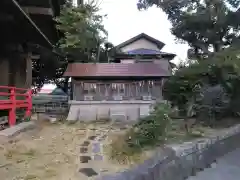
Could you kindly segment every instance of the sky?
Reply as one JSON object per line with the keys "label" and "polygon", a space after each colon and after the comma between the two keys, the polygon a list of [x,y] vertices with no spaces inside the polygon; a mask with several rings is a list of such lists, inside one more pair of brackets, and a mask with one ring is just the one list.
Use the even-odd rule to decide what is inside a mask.
{"label": "sky", "polygon": [[108,33],[108,41],[112,42],[115,46],[141,33],[145,33],[165,43],[167,45],[161,50],[171,53],[177,54],[177,56],[173,62],[177,63],[181,60],[186,59],[187,53],[188,45],[184,44],[177,44],[174,36],[170,33],[171,24],[168,20],[166,15],[160,8],[154,7],[147,9],[149,10],[139,11],[136,5],[139,0],[99,0],[101,10],[101,14],[107,14],[107,18],[104,21],[104,25]]}
{"label": "sky", "polygon": [[[102,14],[106,14],[107,16],[104,20],[104,24],[105,28],[108,32],[108,41],[116,45],[117,45],[141,33],[145,33],[165,43],[166,44],[162,51],[172,53],[174,53],[178,56],[171,62],[178,63],[182,60],[186,59],[187,53],[188,45],[184,44],[180,44],[176,43],[175,38],[170,32],[171,24],[168,20],[166,15],[160,8],[152,7],[147,10],[143,11],[139,11],[136,5],[139,0],[98,0],[101,11],[99,12]],[[53,89],[55,86],[47,84],[49,85],[44,85],[43,89]]]}

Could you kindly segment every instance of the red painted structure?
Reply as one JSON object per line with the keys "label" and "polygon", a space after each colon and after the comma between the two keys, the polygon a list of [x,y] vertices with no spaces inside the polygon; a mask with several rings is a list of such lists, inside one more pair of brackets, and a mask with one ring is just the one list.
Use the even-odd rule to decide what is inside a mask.
{"label": "red painted structure", "polygon": [[[22,108],[26,110],[25,113],[25,117],[29,117],[31,116],[32,104],[32,90],[20,88],[5,86],[0,86],[0,96],[6,97],[6,99],[2,100],[0,100],[0,110],[8,110],[9,112],[8,122],[10,126],[14,126],[16,123],[16,109]],[[18,97],[24,97],[23,100],[18,100]]]}

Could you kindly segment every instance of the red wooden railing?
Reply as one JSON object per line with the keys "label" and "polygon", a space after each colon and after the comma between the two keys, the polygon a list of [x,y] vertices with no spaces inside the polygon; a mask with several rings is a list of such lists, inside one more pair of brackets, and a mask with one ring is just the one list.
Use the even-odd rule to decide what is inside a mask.
{"label": "red wooden railing", "polygon": [[[32,90],[20,88],[5,86],[0,86],[0,96],[7,98],[3,100],[0,100],[0,110],[8,110],[9,112],[8,122],[10,126],[14,126],[16,123],[16,109],[22,108],[26,110],[25,113],[25,117],[29,117],[31,116],[32,104]],[[18,100],[18,97],[24,97],[24,99],[22,100]],[[6,92],[1,92],[4,91]]]}

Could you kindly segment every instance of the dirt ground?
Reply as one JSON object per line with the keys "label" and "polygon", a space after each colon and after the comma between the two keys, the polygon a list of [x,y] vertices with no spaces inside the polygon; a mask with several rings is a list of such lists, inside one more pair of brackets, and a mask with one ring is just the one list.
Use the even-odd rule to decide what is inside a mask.
{"label": "dirt ground", "polygon": [[[13,138],[8,143],[0,142],[0,179],[3,180],[78,180],[93,179],[98,176],[88,177],[82,173],[80,173],[80,170],[86,168],[91,168],[99,174],[97,175],[110,174],[130,168],[131,164],[123,165],[110,161],[106,155],[104,150],[109,144],[113,137],[118,137],[119,132],[121,135],[126,129],[118,126],[114,126],[108,123],[99,123],[86,124],[80,123],[70,124],[62,123],[52,124],[46,121],[38,121],[35,129],[24,132]],[[104,133],[107,136],[102,140],[98,140],[99,144],[104,147],[96,153],[102,155],[103,159],[101,160],[93,160],[93,159],[86,163],[80,163],[81,156],[93,157],[93,144],[96,140],[90,140],[92,136],[103,137]],[[183,132],[179,133],[176,128],[171,136],[175,137],[169,142],[177,142],[186,141]],[[215,130],[209,129],[200,130],[198,127],[198,131],[204,132],[205,137],[213,136],[225,129],[219,129]],[[88,141],[87,150],[84,154],[79,152],[85,142]],[[146,152],[146,157],[151,156],[155,151]]]}
{"label": "dirt ground", "polygon": [[[24,132],[11,139],[8,143],[0,141],[0,179],[3,180],[80,180],[93,179],[98,176],[88,177],[78,171],[82,168],[91,168],[99,174],[97,175],[113,173],[123,169],[126,167],[108,162],[107,158],[104,158],[100,161],[91,160],[86,163],[80,163],[80,156],[92,156],[92,141],[88,137],[95,136],[99,136],[106,134],[106,137],[101,141],[101,145],[108,140],[108,135],[112,135],[117,127],[112,128],[109,123],[93,123],[89,124],[77,123],[72,124],[60,123],[52,124],[46,121],[37,122],[37,126],[35,129]],[[82,154],[80,150],[86,140],[90,142],[87,148],[88,149],[86,154]],[[99,153],[103,155],[100,151]]]}
{"label": "dirt ground", "polygon": [[86,134],[85,130],[80,124],[76,125],[57,124],[42,123],[38,123],[37,128],[33,130],[25,132],[20,134],[16,137],[11,140],[10,143],[1,144],[0,149],[0,179],[5,180],[79,180],[78,172],[77,172],[79,156],[79,145],[82,141]]}

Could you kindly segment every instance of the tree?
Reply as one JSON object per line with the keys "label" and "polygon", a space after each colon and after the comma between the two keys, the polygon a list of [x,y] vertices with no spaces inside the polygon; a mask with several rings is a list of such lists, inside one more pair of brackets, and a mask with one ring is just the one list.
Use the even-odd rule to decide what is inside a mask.
{"label": "tree", "polygon": [[55,18],[57,28],[62,34],[61,38],[56,45],[57,53],[59,54],[63,54],[63,58],[57,55],[46,51],[42,52],[41,59],[33,62],[33,67],[34,85],[41,87],[44,83],[49,82],[54,82],[56,85],[64,90],[64,92],[67,92],[69,78],[63,78],[62,76],[69,62],[108,62],[108,50],[114,46],[110,43],[106,41],[107,32],[103,25],[103,20],[104,16],[98,14],[99,10],[97,4],[92,1],[86,4],[79,4],[77,7],[72,5],[71,1],[67,1],[67,2],[62,8],[59,16]]}
{"label": "tree", "polygon": [[240,0],[174,0],[139,0],[138,7],[140,9],[146,9],[151,6],[156,5],[162,9],[167,15],[172,24],[172,34],[175,35],[178,40],[183,41],[188,43],[192,49],[189,52],[191,53],[191,57],[195,57],[197,59],[205,59],[211,55],[215,52],[218,52],[224,49],[233,43],[237,39],[239,38],[240,23],[239,18],[240,20]]}
{"label": "tree", "polygon": [[[68,3],[63,7],[60,13],[60,16],[55,19],[58,24],[57,27],[64,35],[59,41],[58,46],[68,55],[62,68],[64,70],[69,62],[96,62],[100,60],[104,59],[107,61],[107,57],[104,56],[107,50],[103,50],[101,46],[105,41],[107,33],[103,25],[103,20],[104,16],[98,14],[99,10],[98,6],[92,1],[86,4],[81,4],[76,7]],[[68,83],[69,79],[67,78],[61,78],[54,81],[58,86],[63,87],[63,89],[66,93],[68,87]]]}
{"label": "tree", "polygon": [[51,83],[55,81],[57,79],[61,78],[62,74],[64,70],[64,56],[60,54],[52,52],[51,50],[46,49],[39,46],[39,47],[34,46],[30,48],[34,51],[41,56],[39,57],[41,58],[33,59],[32,60],[32,86],[34,87],[35,91],[37,91],[46,83]]}
{"label": "tree", "polygon": [[240,82],[240,44],[234,43],[231,47],[219,52],[214,53],[211,57],[208,57],[205,61],[201,61],[195,62],[191,64],[185,65],[181,65],[172,77],[169,78],[164,85],[164,95],[165,99],[171,101],[173,105],[177,106],[185,116],[189,106],[194,106],[197,111],[201,111],[204,116],[202,119],[208,120],[206,111],[215,114],[215,113],[219,115],[224,112],[230,115],[235,114],[239,114],[240,110],[239,108],[240,98],[240,90],[239,86]]}
{"label": "tree", "polygon": [[[99,47],[105,40],[107,32],[104,28],[103,23],[102,25],[104,16],[98,14],[99,9],[96,4],[92,1],[88,4],[83,4],[76,7],[74,6],[69,6],[68,4],[63,7],[59,17],[56,18],[56,22],[58,23],[57,28],[65,35],[60,39],[58,43],[59,47],[67,51],[67,49],[78,49],[82,53],[86,55],[88,60],[91,61],[96,57],[96,53]],[[95,53],[95,57],[93,57],[93,53]]]}
{"label": "tree", "polygon": [[[240,0],[139,0],[137,5],[140,10],[156,5],[164,11],[172,24],[171,32],[181,42],[187,42],[191,48],[189,51],[189,58],[196,60],[195,63],[181,67],[175,73],[165,84],[164,91],[165,98],[169,100],[187,113],[187,106],[192,102],[197,93],[201,93],[204,100],[216,101],[208,97],[214,97],[210,94],[214,91],[214,94],[218,93],[222,94],[225,90],[231,98],[231,105],[235,101],[238,105],[240,101],[236,102],[238,92],[239,92],[238,84],[240,83],[239,79],[239,47],[238,42],[240,38]],[[195,86],[200,86],[201,91],[195,92]]]}

